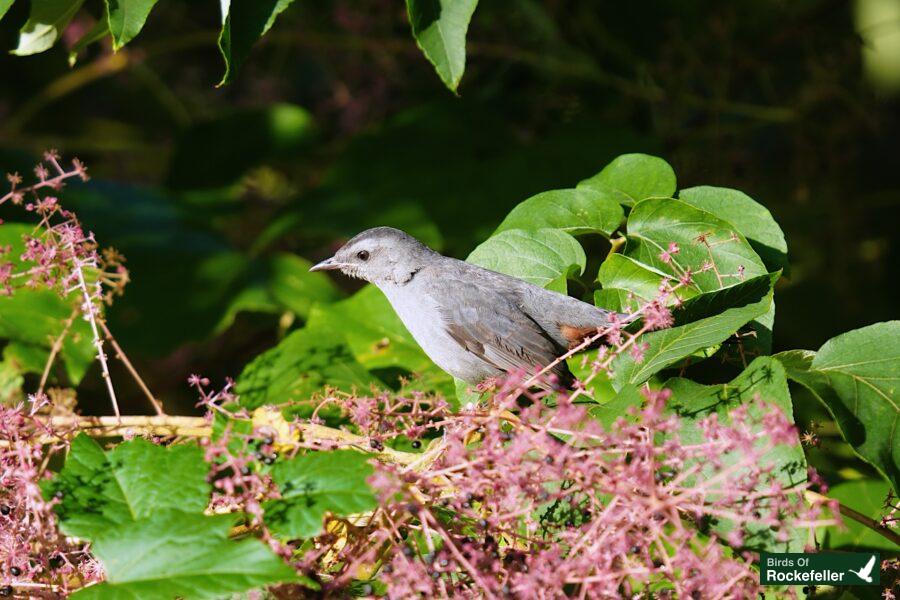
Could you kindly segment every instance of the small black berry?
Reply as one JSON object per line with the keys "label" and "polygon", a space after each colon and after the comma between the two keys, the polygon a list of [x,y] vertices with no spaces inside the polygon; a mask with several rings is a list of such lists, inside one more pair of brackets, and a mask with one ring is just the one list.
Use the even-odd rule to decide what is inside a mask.
{"label": "small black berry", "polygon": [[0,597],[8,597],[12,595],[13,591],[13,590],[12,586],[7,585],[7,586],[0,588]]}
{"label": "small black berry", "polygon": [[423,443],[419,440],[413,440],[411,443],[412,448],[417,449],[421,448],[422,444]]}
{"label": "small black berry", "polygon": [[10,568],[10,572],[12,576],[16,577],[20,576],[22,572],[20,568],[14,566]]}
{"label": "small black berry", "polygon": [[10,506],[6,505],[0,505],[0,513],[4,516],[6,516],[10,514],[12,510]]}

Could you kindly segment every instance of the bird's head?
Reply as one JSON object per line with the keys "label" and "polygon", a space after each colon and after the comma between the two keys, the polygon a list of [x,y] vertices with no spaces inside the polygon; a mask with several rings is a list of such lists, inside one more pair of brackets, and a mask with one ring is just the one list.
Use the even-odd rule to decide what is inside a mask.
{"label": "bird's head", "polygon": [[362,279],[379,286],[386,285],[402,285],[410,281],[415,275],[435,253],[421,242],[400,230],[388,227],[376,227],[362,232],[351,239],[331,257],[313,266],[310,271],[338,270],[349,276]]}

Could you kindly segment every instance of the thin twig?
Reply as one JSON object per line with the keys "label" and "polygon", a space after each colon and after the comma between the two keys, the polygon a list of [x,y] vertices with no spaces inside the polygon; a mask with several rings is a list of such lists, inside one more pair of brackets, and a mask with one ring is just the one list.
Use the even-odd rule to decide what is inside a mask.
{"label": "thin twig", "polygon": [[[900,546],[900,534],[892,530],[882,526],[881,523],[843,504],[838,502],[839,512],[843,515],[863,525],[881,535],[887,539]],[[806,490],[805,496],[809,502],[837,502],[833,499],[812,491]]]}
{"label": "thin twig", "polygon": [[38,391],[38,395],[42,394],[48,380],[51,369],[73,324],[75,319],[80,312],[77,306],[65,322],[60,335],[54,340],[39,383]]}
{"label": "thin twig", "polygon": [[104,321],[100,319],[99,324],[107,340],[109,341],[116,353],[116,357],[121,361],[152,405],[158,416],[166,414],[163,408],[161,401],[154,396],[146,384],[132,364],[114,337]]}

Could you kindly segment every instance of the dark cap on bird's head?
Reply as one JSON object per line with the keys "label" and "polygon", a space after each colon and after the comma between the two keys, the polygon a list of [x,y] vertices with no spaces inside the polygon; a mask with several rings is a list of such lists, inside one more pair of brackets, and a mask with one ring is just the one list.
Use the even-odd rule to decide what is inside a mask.
{"label": "dark cap on bird's head", "polygon": [[359,278],[375,284],[404,283],[432,256],[437,254],[424,244],[401,230],[390,227],[376,227],[362,232],[352,238],[337,251],[334,256],[313,266],[309,271],[338,270],[349,276]]}

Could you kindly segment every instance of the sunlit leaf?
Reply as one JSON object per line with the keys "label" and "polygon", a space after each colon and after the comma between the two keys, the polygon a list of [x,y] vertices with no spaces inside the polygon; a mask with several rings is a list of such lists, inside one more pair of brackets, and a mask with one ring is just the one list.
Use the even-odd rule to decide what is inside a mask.
{"label": "sunlit leaf", "polygon": [[253,538],[236,541],[228,540],[228,532],[235,519],[235,515],[219,515],[209,516],[178,511],[169,511],[106,530],[91,544],[91,552],[102,564],[106,577],[103,583],[82,589],[72,595],[73,599],[131,600],[138,598],[149,600],[168,600],[174,598],[204,599],[221,597],[274,583],[298,582],[315,589],[318,585],[305,577],[299,576],[263,542]]}
{"label": "sunlit leaf", "polygon": [[870,463],[891,482],[895,491],[900,490],[900,414],[900,321],[889,321],[854,330],[831,339],[818,352],[804,351],[790,351],[774,355],[784,364],[790,378],[808,388],[831,412],[845,439],[861,457]]}
{"label": "sunlit leaf", "polygon": [[266,525],[277,535],[289,539],[314,537],[322,532],[324,516],[328,513],[338,516],[346,516],[374,509],[377,504],[375,498],[366,481],[373,471],[366,455],[352,450],[338,450],[327,452],[311,452],[276,464],[272,470],[272,475],[282,498],[264,504]]}
{"label": "sunlit leaf", "polygon": [[32,0],[28,21],[21,27],[17,48],[12,53],[21,56],[31,55],[42,52],[50,48],[59,38],[62,32],[83,4],[84,0]]}
{"label": "sunlit leaf", "polygon": [[625,154],[616,158],[594,176],[580,182],[577,187],[596,190],[602,192],[613,193],[621,204],[630,206],[641,200],[652,197],[672,197],[676,190],[676,176],[671,166],[664,159],[644,154]]}
{"label": "sunlit leaf", "polygon": [[114,50],[118,50],[138,35],[143,27],[150,12],[158,0],[105,0],[108,13],[109,32],[112,34]]}
{"label": "sunlit leaf", "polygon": [[603,192],[590,189],[565,189],[543,192],[531,197],[516,206],[507,216],[498,228],[498,232],[510,229],[531,230],[545,228],[557,229],[573,235],[579,235],[589,233],[599,233],[609,237],[624,220],[624,212],[611,192]]}
{"label": "sunlit leaf", "polygon": [[566,289],[566,279],[571,275],[578,275],[584,272],[586,260],[583,248],[570,234],[554,229],[541,229],[533,231],[510,229],[501,232],[493,236],[473,250],[466,261],[485,268],[510,275],[536,285],[564,293]]}
{"label": "sunlit leaf", "polygon": [[426,57],[432,64],[443,82],[449,89],[455,92],[463,75],[466,60],[465,43],[469,23],[479,0],[407,0],[406,4],[413,35],[418,45]]}
{"label": "sunlit leaf", "polygon": [[218,46],[225,62],[225,72],[219,85],[229,84],[234,78],[236,73],[248,56],[253,45],[271,28],[279,14],[291,4],[294,0],[221,0],[222,26],[218,40]]}

